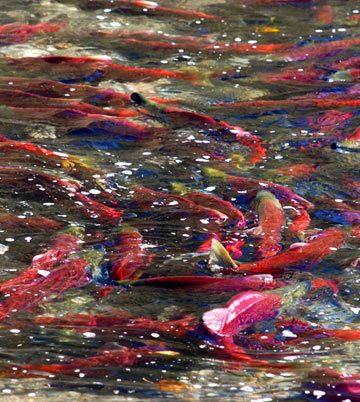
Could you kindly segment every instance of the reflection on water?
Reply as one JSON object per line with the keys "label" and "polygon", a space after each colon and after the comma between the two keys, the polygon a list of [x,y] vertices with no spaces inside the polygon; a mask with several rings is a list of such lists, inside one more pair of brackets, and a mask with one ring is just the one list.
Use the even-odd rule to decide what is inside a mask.
{"label": "reflection on water", "polygon": [[[0,181],[1,338],[0,385],[5,400],[93,400],[158,400],[164,398],[177,400],[270,401],[285,400],[358,401],[359,277],[358,265],[359,213],[359,29],[359,10],[354,1],[322,0],[160,1],[95,0],[37,1],[4,2],[0,15],[0,129]],[[229,255],[212,239],[222,242]]]}

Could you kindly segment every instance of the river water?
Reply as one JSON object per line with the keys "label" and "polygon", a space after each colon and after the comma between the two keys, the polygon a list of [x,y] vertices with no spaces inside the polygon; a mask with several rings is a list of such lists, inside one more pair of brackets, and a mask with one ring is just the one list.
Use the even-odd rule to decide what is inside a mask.
{"label": "river water", "polygon": [[[145,401],[149,400],[206,401],[360,401],[359,384],[346,392],[334,385],[338,380],[319,380],[316,374],[327,368],[337,375],[356,375],[359,369],[359,335],[295,334],[295,319],[326,330],[359,330],[359,322],[359,147],[360,4],[351,0],[288,1],[264,0],[229,0],[173,1],[161,0],[161,9],[151,2],[71,0],[16,0],[1,2],[0,25],[19,24],[0,32],[0,131],[7,139],[0,141],[1,179],[0,243],[1,283],[17,277],[32,265],[31,278],[2,288],[1,315],[0,397],[4,400],[95,400]],[[221,337],[211,336],[200,319],[205,312],[223,306],[240,291],[235,288],[208,289],[171,284],[163,287],[133,286],[115,281],[178,275],[223,277],[227,272],[209,265],[209,243],[214,236],[237,249],[232,257],[243,263],[270,257],[258,255],[259,237],[249,230],[259,225],[259,212],[253,199],[261,188],[274,193],[281,202],[285,216],[278,245],[281,254],[290,248],[306,253],[303,243],[336,227],[345,238],[334,246],[325,236],[323,252],[294,264],[286,253],[281,263],[269,263],[269,272],[279,284],[283,307],[274,316],[262,321],[254,311],[254,323],[236,334],[233,340],[252,361],[222,352]],[[226,200],[244,214],[243,225],[218,214],[217,203]],[[137,94],[166,102],[138,106],[127,97],[104,96],[109,93]],[[298,206],[291,195],[288,199],[266,182],[284,186],[314,205]],[[185,202],[189,190],[219,197],[210,204]],[[84,257],[87,277],[78,278],[79,269],[65,275],[61,269]],[[231,185],[227,175],[256,179],[258,184]],[[295,230],[291,226],[300,210],[312,220]],[[276,226],[277,215],[271,209],[265,212],[267,222]],[[64,233],[74,233],[78,236],[56,241]],[[24,143],[36,145],[56,153],[52,155]],[[47,56],[66,56],[85,59],[43,58]],[[36,33],[25,28],[40,23]],[[304,286],[307,291],[298,294],[295,286]],[[90,96],[79,84],[92,87]],[[183,110],[210,116],[209,120]],[[62,254],[62,250],[73,242],[73,248]],[[139,72],[136,68],[164,69]],[[113,64],[131,67],[126,72]],[[122,357],[112,357],[121,349]],[[172,78],[167,71],[179,72]]]}

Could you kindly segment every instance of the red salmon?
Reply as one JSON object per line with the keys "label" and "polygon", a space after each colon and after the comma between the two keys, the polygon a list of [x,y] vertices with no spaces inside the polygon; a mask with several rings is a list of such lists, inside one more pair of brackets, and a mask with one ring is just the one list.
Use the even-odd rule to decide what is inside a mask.
{"label": "red salmon", "polygon": [[210,333],[221,336],[233,336],[242,330],[250,327],[260,321],[267,320],[274,317],[278,314],[281,304],[282,298],[277,295],[269,293],[262,293],[251,291],[238,294],[227,302],[224,308],[218,308],[205,312],[202,317],[204,326]]}
{"label": "red salmon", "polygon": [[281,242],[281,232],[285,224],[285,215],[280,203],[274,195],[267,191],[259,191],[255,199],[255,210],[258,215],[258,227],[250,229],[251,234],[255,235],[261,238],[257,246],[256,255],[260,258],[267,258],[276,255],[281,249],[280,240]]}

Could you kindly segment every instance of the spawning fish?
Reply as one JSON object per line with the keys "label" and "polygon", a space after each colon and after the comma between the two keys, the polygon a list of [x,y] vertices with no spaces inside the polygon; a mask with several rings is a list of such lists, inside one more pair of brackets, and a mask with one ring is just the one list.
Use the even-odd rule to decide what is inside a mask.
{"label": "spawning fish", "polygon": [[271,275],[250,275],[246,277],[236,278],[225,278],[206,276],[171,276],[147,278],[134,281],[119,281],[118,284],[132,287],[145,286],[165,288],[185,290],[195,290],[205,292],[227,292],[245,290],[260,290],[276,288],[277,286],[281,286],[281,284],[276,283]]}
{"label": "spawning fish", "polygon": [[35,376],[27,372],[30,371],[53,373],[68,375],[72,375],[76,369],[81,369],[82,372],[87,372],[88,375],[94,374],[94,369],[97,368],[102,372],[107,367],[126,367],[133,366],[140,360],[139,356],[143,353],[149,352],[149,350],[145,348],[134,348],[123,347],[116,349],[104,350],[92,356],[79,358],[81,357],[71,359],[63,364],[31,365],[30,364],[19,366],[24,371],[25,369],[25,377]]}
{"label": "spawning fish", "polygon": [[281,330],[289,330],[298,337],[296,337],[289,342],[295,344],[300,343],[306,338],[322,339],[323,338],[337,338],[338,340],[349,341],[353,341],[360,340],[360,330],[344,329],[330,329],[314,326],[307,322],[295,319],[288,320],[284,319],[280,319],[276,324],[276,327]]}
{"label": "spawning fish", "polygon": [[246,221],[243,213],[230,202],[223,199],[213,194],[206,193],[199,191],[194,191],[191,189],[174,182],[172,185],[175,190],[179,190],[180,193],[188,199],[209,208],[215,209],[221,212],[226,215],[229,219],[230,223],[236,223],[236,227],[241,228],[246,227]]}
{"label": "spawning fish", "polygon": [[119,93],[110,88],[100,88],[88,85],[78,84],[67,84],[53,80],[49,80],[40,78],[27,78],[12,76],[4,76],[0,78],[0,89],[13,89],[50,98],[64,98],[65,96],[69,99],[80,99],[87,103],[104,106],[112,106],[111,101],[117,102],[116,106],[130,106],[130,96],[125,94]]}
{"label": "spawning fish", "polygon": [[319,168],[318,164],[313,165],[305,164],[296,164],[294,165],[286,166],[279,168],[275,169],[276,173],[297,179],[301,179],[306,178],[310,176]]}
{"label": "spawning fish", "polygon": [[213,119],[212,117],[183,109],[164,105],[160,105],[152,101],[146,99],[141,95],[137,93],[133,93],[131,96],[132,101],[138,106],[142,107],[145,112],[151,116],[161,119],[164,122],[176,128],[176,127],[193,126],[214,131],[219,133],[221,139],[222,136],[229,136],[235,141],[245,146],[249,147],[252,151],[251,162],[255,163],[260,161],[266,154],[266,149],[262,143],[261,139],[244,130],[240,127],[232,126],[225,122]]}
{"label": "spawning fish", "polygon": [[[61,98],[74,99],[99,106],[128,107],[132,105],[131,99],[129,94],[118,92],[111,88],[103,88],[80,84],[67,84],[57,81],[38,78],[27,78],[10,76],[5,78],[4,76],[0,78],[0,89],[13,89],[50,98]],[[152,97],[151,100],[161,103],[177,103],[178,101],[174,99],[163,99]]]}
{"label": "spawning fish", "polygon": [[99,31],[91,32],[90,35],[99,39],[106,39],[105,45],[110,43],[111,47],[121,48],[123,51],[127,51],[137,49],[146,54],[152,54],[155,52],[168,53],[172,53],[176,52],[180,49],[184,49],[188,52],[190,51],[195,52],[200,51],[211,43],[208,38],[191,36],[185,36],[171,35],[153,31],[129,31],[119,30],[113,31]]}
{"label": "spawning fish", "polygon": [[265,190],[272,192],[279,200],[284,205],[291,205],[295,208],[300,207],[306,209],[315,207],[312,203],[301,197],[285,186],[263,180],[237,176],[228,175],[224,172],[211,168],[204,168],[203,173],[209,177],[225,179],[226,183],[232,188],[242,193],[246,192],[247,195],[250,199],[255,197],[258,191]]}
{"label": "spawning fish", "polygon": [[188,213],[202,215],[209,219],[218,223],[222,223],[228,220],[228,216],[217,210],[206,207],[194,201],[178,195],[172,194],[167,194],[138,186],[133,188],[131,196],[136,205],[141,208],[158,207],[170,207],[172,211],[182,210],[184,214]]}
{"label": "spawning fish", "polygon": [[47,163],[52,162],[57,168],[60,164],[62,168],[75,176],[84,176],[84,172],[87,179],[90,180],[91,176],[101,172],[91,167],[83,160],[76,156],[60,152],[52,151],[37,145],[29,142],[12,140],[4,136],[0,135],[0,152],[5,153],[15,152],[17,151],[26,152],[27,155],[32,154],[37,157],[44,157]]}
{"label": "spawning fish", "polygon": [[51,297],[58,297],[68,290],[75,287],[82,287],[88,284],[91,279],[89,269],[98,265],[104,255],[101,252],[93,250],[83,254],[81,257],[70,259],[61,264],[47,275],[34,280],[33,282],[19,285],[13,289],[7,290],[8,297],[0,303],[0,320],[3,320],[16,312],[27,311],[36,306],[43,301],[47,300]]}
{"label": "spawning fish", "polygon": [[78,201],[76,205],[76,209],[86,216],[99,219],[104,222],[112,223],[113,224],[118,223],[124,211],[110,207],[91,198],[83,192],[80,183],[74,180],[64,179],[36,170],[6,166],[0,166],[0,177],[1,183],[9,188],[12,186],[18,188],[19,182],[23,184],[24,188],[30,187],[33,191],[39,189],[35,184],[40,184],[42,196],[43,197],[45,192],[49,196],[55,198],[57,202],[59,195],[66,199],[70,199]]}
{"label": "spawning fish", "polygon": [[78,110],[82,112],[91,114],[110,115],[116,116],[120,114],[121,117],[121,111],[112,110],[108,108],[106,109],[80,102],[74,99],[53,98],[47,96],[34,94],[15,89],[0,89],[0,104],[6,106],[25,108],[38,108],[71,109]]}
{"label": "spawning fish", "polygon": [[47,232],[56,231],[64,228],[65,224],[61,222],[51,219],[45,217],[40,215],[32,216],[20,216],[10,213],[0,213],[0,226],[1,228],[11,232],[29,232],[33,233],[46,231]]}
{"label": "spawning fish", "polygon": [[[83,129],[96,134],[101,134],[118,135],[134,137],[147,137],[155,132],[160,133],[166,131],[165,129],[147,126],[133,122],[125,118],[105,115],[101,114],[94,114],[86,113],[76,109],[34,108],[6,107],[4,106],[0,108],[0,119],[20,121],[26,122],[30,121],[40,123],[45,123],[54,126],[58,126],[73,129],[83,128]],[[128,110],[125,115],[128,116]]]}
{"label": "spawning fish", "polygon": [[[227,265],[228,269],[251,274],[267,274],[278,275],[283,273],[286,268],[297,267],[301,266],[305,268],[318,263],[327,256],[337,251],[340,246],[344,243],[346,236],[346,231],[338,228],[329,228],[307,241],[307,243],[295,243],[288,249],[275,256],[254,262],[238,264],[231,259],[231,264]],[[217,256],[216,261],[229,261],[229,255],[221,244],[213,239],[213,254]]]}
{"label": "spawning fish", "polygon": [[203,172],[206,176],[216,178],[222,178],[226,180],[227,185],[238,193],[250,199],[255,198],[257,191],[266,190],[272,192],[284,207],[291,207],[289,210],[292,216],[292,222],[290,226],[290,230],[303,230],[308,226],[310,219],[307,209],[313,208],[313,204],[301,197],[285,186],[267,181],[244,177],[227,175],[226,173],[212,168],[203,168]]}
{"label": "spawning fish", "polygon": [[30,37],[39,33],[47,33],[56,32],[63,28],[65,24],[59,23],[39,23],[34,25],[18,23],[15,22],[4,25],[0,25],[0,46],[6,46],[11,44],[22,43],[26,43]]}
{"label": "spawning fish", "polygon": [[0,65],[5,72],[7,68],[10,68],[12,74],[17,73],[25,74],[30,77],[56,79],[61,81],[70,83],[77,82],[92,82],[114,80],[119,82],[152,81],[163,78],[184,80],[195,81],[202,78],[193,73],[160,69],[144,68],[134,67],[117,64],[112,62],[111,58],[104,56],[85,56],[81,57],[59,56],[42,56],[38,57],[30,57],[16,58],[6,57],[0,58]]}
{"label": "spawning fish", "polygon": [[56,327],[71,328],[78,328],[83,332],[84,327],[93,330],[103,331],[107,328],[131,331],[132,334],[150,334],[155,331],[160,333],[164,336],[176,336],[180,337],[185,335],[189,331],[195,328],[195,323],[199,320],[194,316],[190,315],[174,320],[166,321],[162,321],[146,317],[133,317],[127,312],[123,310],[113,309],[107,312],[96,314],[79,314],[67,315],[63,317],[39,316],[35,318],[36,324]]}
{"label": "spawning fish", "polygon": [[133,1],[127,0],[81,0],[80,7],[91,10],[96,9],[107,9],[109,8],[113,11],[132,15],[133,14],[137,14],[161,17],[174,17],[188,19],[220,19],[221,17],[215,15],[211,15],[196,11],[183,9],[160,6],[158,3],[152,1],[138,0]]}
{"label": "spawning fish", "polygon": [[226,201],[219,197],[213,194],[209,194],[198,191],[192,191],[185,194],[186,198],[197,203],[198,204],[208,208],[215,209],[219,211],[227,216],[230,223],[236,222],[236,228],[242,228],[246,226],[246,221],[243,213],[230,202]]}
{"label": "spawning fish", "polygon": [[323,43],[318,43],[310,45],[305,46],[297,47],[283,54],[284,60],[290,62],[295,61],[299,61],[308,60],[313,58],[326,57],[330,55],[336,54],[340,52],[343,52],[349,48],[359,46],[360,44],[360,38],[354,37],[355,38],[350,38]]}
{"label": "spawning fish", "polygon": [[218,308],[205,312],[202,317],[203,324],[210,333],[220,336],[229,337],[236,335],[240,331],[250,327],[260,321],[271,319],[278,315],[282,300],[280,296],[269,293],[263,293],[252,291],[243,292],[230,299],[223,308]]}
{"label": "spawning fish", "polygon": [[142,235],[135,229],[127,226],[120,228],[116,241],[116,247],[110,258],[111,263],[110,274],[110,278],[116,281],[131,280],[139,278],[142,274],[146,266],[150,265],[154,255],[148,255],[144,246]]}
{"label": "spawning fish", "polygon": [[272,193],[268,191],[261,191],[257,193],[255,200],[255,210],[258,216],[258,227],[250,229],[250,234],[260,237],[260,240],[255,255],[260,258],[267,258],[278,254],[281,250],[281,245],[279,244],[281,240],[281,232],[285,224],[285,215],[280,203]]}
{"label": "spawning fish", "polygon": [[[240,240],[238,235],[232,233],[224,240],[223,238],[222,242],[226,250],[230,253],[233,258],[240,258],[242,255],[242,247],[245,243],[245,240],[240,238]],[[207,239],[197,248],[196,253],[207,253],[211,251],[212,238],[220,241],[222,237],[222,233],[217,233],[215,234],[211,234],[208,239]]]}
{"label": "spawning fish", "polygon": [[22,285],[30,285],[35,280],[46,276],[62,261],[72,253],[79,252],[81,248],[80,243],[83,237],[83,232],[81,228],[73,227],[58,233],[51,239],[44,252],[33,257],[33,260],[30,266],[24,270],[21,274],[0,284],[0,292],[11,291]]}
{"label": "spawning fish", "polygon": [[221,53],[222,55],[245,54],[266,54],[279,52],[291,48],[291,44],[265,44],[233,43],[215,42],[203,37],[178,36],[165,34],[151,31],[143,32],[136,32],[113,31],[109,32],[93,32],[89,35],[102,38],[106,38],[108,41],[112,39],[117,40],[117,42],[110,42],[112,47],[119,47],[127,51],[135,49],[140,50],[144,53],[149,53],[153,54],[154,52],[171,53],[178,52],[180,49],[189,52],[214,53]]}
{"label": "spawning fish", "polygon": [[323,109],[350,108],[358,108],[360,105],[360,100],[356,99],[332,99],[326,98],[322,99],[314,98],[297,98],[295,99],[289,98],[282,100],[257,100],[251,101],[229,102],[213,104],[216,107],[220,107],[226,109],[234,109],[247,110],[252,108],[261,110],[268,109],[272,110],[277,109],[296,109],[300,108],[304,109],[308,108]]}

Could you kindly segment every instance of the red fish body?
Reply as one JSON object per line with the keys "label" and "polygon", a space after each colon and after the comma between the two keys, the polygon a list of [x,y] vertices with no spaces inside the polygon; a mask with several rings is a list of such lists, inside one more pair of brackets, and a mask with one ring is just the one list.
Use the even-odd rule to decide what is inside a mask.
{"label": "red fish body", "polygon": [[202,52],[207,52],[227,54],[261,54],[280,53],[290,48],[292,46],[288,44],[260,44],[238,43],[225,43],[215,42],[217,43],[210,44],[201,49]]}
{"label": "red fish body", "polygon": [[137,348],[133,349],[125,347],[120,347],[122,348],[111,350],[104,350],[93,356],[80,358],[74,358],[63,364],[31,365],[25,365],[21,366],[21,370],[31,371],[73,375],[75,369],[80,369],[83,373],[84,371],[91,375],[96,368],[101,371],[108,370],[112,368],[115,370],[119,367],[125,367],[134,366],[139,360],[139,356],[147,349],[141,348]]}
{"label": "red fish body", "polygon": [[292,219],[291,230],[303,230],[310,224],[310,217],[306,209],[313,208],[313,204],[305,199],[299,196],[287,187],[267,181],[244,177],[227,175],[223,172],[210,168],[208,168],[203,171],[208,176],[212,177],[224,178],[232,190],[247,197],[247,198],[251,199],[255,197],[258,191],[266,190],[273,193],[283,206],[285,208],[291,208]]}
{"label": "red fish body", "polygon": [[125,118],[105,115],[101,114],[91,114],[75,109],[41,108],[30,108],[8,107],[0,110],[0,118],[10,119],[14,119],[26,122],[30,121],[64,127],[69,129],[86,128],[91,131],[92,130],[96,133],[97,131],[101,132],[103,131],[109,134],[116,135],[143,137],[147,137],[157,131],[159,132],[163,129],[158,129],[133,122]]}
{"label": "red fish body", "polygon": [[344,329],[330,329],[318,327],[312,327],[309,323],[294,319],[292,320],[281,320],[276,324],[277,328],[284,329],[289,329],[298,337],[291,340],[290,343],[294,344],[301,343],[304,339],[309,338],[319,339],[326,338],[337,338],[338,340],[349,341],[356,341],[360,340],[360,330]]}
{"label": "red fish body", "polygon": [[40,23],[33,25],[17,23],[11,23],[4,25],[0,25],[0,46],[18,43],[24,43],[28,41],[30,37],[39,33],[48,33],[55,32],[61,29],[65,24],[53,23],[54,24],[46,23]]}
{"label": "red fish body", "polygon": [[37,78],[29,78],[13,77],[0,77],[0,89],[13,89],[33,94],[51,98],[60,98],[73,99],[77,100],[80,99],[84,102],[101,106],[131,106],[130,95],[117,92],[110,88],[100,88],[88,85],[76,84],[67,84],[52,80]]}
{"label": "red fish body", "polygon": [[245,146],[249,147],[252,151],[251,162],[255,163],[261,161],[266,154],[266,149],[259,137],[255,136],[239,127],[233,126],[225,122],[213,119],[212,117],[183,109],[169,106],[160,105],[146,99],[141,95],[137,93],[132,93],[131,98],[136,105],[141,106],[145,113],[151,116],[159,118],[166,123],[176,127],[193,126],[214,131],[215,133],[219,132],[220,138],[230,136],[230,138]]}
{"label": "red fish body", "polygon": [[219,19],[220,16],[210,15],[200,12],[185,9],[173,8],[161,6],[155,2],[142,0],[133,1],[127,0],[85,0],[81,2],[81,6],[85,9],[97,9],[110,8],[115,11],[127,14],[138,14],[161,17],[174,17],[186,19]]}
{"label": "red fish body", "polygon": [[305,199],[296,194],[290,189],[282,185],[259,179],[228,175],[215,169],[206,169],[205,171],[206,175],[215,177],[224,178],[227,184],[234,190],[242,194],[246,193],[249,198],[255,198],[257,191],[266,190],[272,192],[279,200],[284,205],[291,205],[295,208],[303,207],[304,209],[313,208],[313,204]]}
{"label": "red fish body", "polygon": [[302,207],[297,207],[299,208],[291,208],[290,207],[289,212],[291,216],[291,221],[288,226],[289,230],[295,231],[302,231],[308,228],[311,222],[311,219],[309,214],[306,209]]}
{"label": "red fish body", "polygon": [[222,278],[206,276],[174,276],[158,277],[142,279],[133,282],[125,283],[131,286],[147,286],[163,288],[180,289],[185,289],[209,292],[222,292],[246,290],[260,290],[276,288],[278,285],[273,279],[271,275],[250,275],[250,276],[239,278]]}
{"label": "red fish body", "polygon": [[[232,258],[240,258],[242,255],[242,248],[245,244],[245,240],[240,238],[236,235],[232,235],[224,240],[223,238],[222,242],[225,248],[230,254]],[[212,246],[212,240],[214,239],[218,241],[222,238],[222,233],[217,233],[215,234],[211,234],[209,238],[202,243],[196,250],[197,253],[206,253],[210,251]]]}
{"label": "red fish body", "polygon": [[262,293],[249,291],[238,294],[234,297],[226,304],[224,308],[217,308],[204,313],[202,317],[204,326],[210,333],[221,336],[233,336],[242,330],[250,327],[260,321],[267,320],[274,317],[278,314],[282,300],[280,296],[269,293]]}
{"label": "red fish body", "polygon": [[153,256],[147,254],[143,243],[143,239],[140,233],[131,227],[125,228],[120,233],[117,240],[118,244],[115,249],[111,258],[112,264],[110,275],[111,279],[119,281],[136,279],[141,276],[145,267],[151,263]]}
{"label": "red fish body", "polygon": [[276,168],[276,172],[282,175],[295,178],[295,179],[299,179],[306,178],[310,176],[318,169],[319,165],[299,164],[294,164],[296,165],[287,166],[280,168]]}
{"label": "red fish body", "polygon": [[14,214],[9,213],[0,214],[0,227],[8,231],[23,232],[39,232],[48,231],[48,232],[60,230],[60,229],[64,228],[64,223],[51,219],[44,217],[40,215],[28,217],[26,216],[20,217]]}
{"label": "red fish body", "polygon": [[13,72],[25,74],[30,77],[43,78],[50,78],[64,81],[69,80],[94,82],[92,81],[115,80],[120,82],[147,81],[152,81],[163,78],[186,80],[195,80],[197,77],[186,72],[168,71],[170,70],[133,67],[113,63],[109,57],[86,56],[82,57],[56,56],[44,56],[40,57],[29,57],[17,58],[5,57],[0,59],[0,65],[4,68],[9,67]]}
{"label": "red fish body", "polygon": [[112,46],[119,47],[126,51],[130,49],[136,49],[142,52],[154,54],[154,52],[169,53],[174,53],[179,51],[179,49],[184,49],[188,52],[195,52],[203,50],[210,43],[206,38],[198,37],[182,36],[162,34],[152,31],[133,32],[115,31],[111,31],[109,32],[92,32],[91,35],[97,38],[103,38],[110,42]]}
{"label": "red fish body", "polygon": [[230,202],[222,199],[215,195],[201,192],[190,192],[185,194],[186,198],[197,203],[198,204],[208,208],[215,209],[226,215],[231,223],[236,223],[236,227],[241,228],[246,227],[246,221],[244,216],[241,211],[237,208]]}
{"label": "red fish body", "polygon": [[39,316],[35,318],[36,324],[56,327],[71,328],[77,328],[83,332],[84,328],[91,330],[97,330],[102,331],[107,328],[123,330],[131,331],[132,334],[150,334],[155,331],[159,332],[165,336],[176,336],[180,337],[185,335],[189,331],[194,329],[198,322],[198,320],[195,316],[189,315],[176,320],[162,321],[146,317],[131,317],[127,311],[113,309],[106,313],[90,315],[88,314],[81,314],[67,315],[63,317],[57,317]]}
{"label": "red fish body", "polygon": [[34,256],[33,260],[30,266],[24,270],[21,274],[16,277],[0,283],[0,292],[10,291],[21,285],[30,285],[34,280],[39,279],[49,274],[54,268],[58,264],[71,253],[74,252],[81,251],[80,243],[81,239],[76,235],[64,232],[55,236],[49,243],[45,252]]}
{"label": "red fish body", "polygon": [[[26,154],[27,159],[31,154],[35,158],[40,158],[45,160],[48,165],[55,167],[61,166],[66,171],[70,174],[76,177],[79,176],[82,178],[85,176],[87,180],[92,181],[94,175],[100,174],[100,171],[91,167],[79,158],[75,156],[64,153],[53,151],[38,145],[29,142],[12,140],[4,136],[0,135],[0,153],[19,153]],[[44,226],[50,227],[52,225],[48,224]]]}
{"label": "red fish body", "polygon": [[258,274],[280,274],[287,268],[299,266],[307,267],[307,266],[315,264],[319,262],[328,255],[336,251],[344,242],[346,237],[346,233],[344,230],[336,228],[330,228],[317,235],[314,239],[310,240],[306,243],[296,244],[292,246],[288,249],[275,256],[266,259],[251,263],[240,264],[235,270],[237,271]]}
{"label": "red fish body", "polygon": [[37,108],[72,109],[81,111],[85,113],[94,114],[112,115],[116,116],[118,113],[114,110],[106,109],[87,104],[76,100],[59,98],[53,98],[13,89],[0,89],[0,104],[7,106],[25,108]]}
{"label": "red fish body", "polygon": [[112,45],[128,50],[128,48],[141,50],[143,52],[154,52],[173,53],[177,52],[181,49],[190,52],[231,54],[263,54],[276,53],[291,48],[291,44],[263,44],[233,43],[215,42],[209,38],[184,36],[166,35],[151,31],[147,32],[134,32],[113,31],[109,32],[94,32],[90,35],[108,39],[119,40],[116,42],[111,42]]}
{"label": "red fish body", "polygon": [[227,221],[228,217],[220,211],[206,207],[182,196],[172,194],[168,194],[141,187],[135,187],[133,190],[132,199],[140,208],[149,208],[170,207],[170,210],[174,211],[181,210],[186,214],[188,213],[203,216],[213,221],[220,223]]}
{"label": "red fish body", "polygon": [[296,3],[303,4],[311,4],[315,2],[317,2],[317,0],[240,0],[239,3],[242,4],[250,5],[263,6],[274,6],[292,4],[298,4]]}
{"label": "red fish body", "polygon": [[351,38],[333,41],[331,42],[321,43],[311,44],[313,45],[302,46],[284,53],[283,57],[287,61],[301,61],[321,57],[326,57],[335,53],[343,51],[351,47],[355,47],[360,45],[360,38]]}
{"label": "red fish body", "polygon": [[67,261],[53,270],[46,276],[36,280],[29,284],[24,284],[8,291],[8,297],[0,303],[0,321],[6,318],[17,312],[26,311],[38,305],[38,304],[52,296],[59,296],[67,290],[76,287],[82,287],[89,283],[90,279],[87,270],[88,263],[86,259],[82,258],[78,258]]}
{"label": "red fish body", "polygon": [[276,255],[281,249],[280,240],[281,242],[281,232],[285,224],[285,216],[281,205],[274,195],[267,191],[260,191],[257,195],[255,201],[256,208],[255,208],[258,215],[258,227],[254,229],[251,229],[251,233],[256,235],[261,238],[257,247],[256,254],[259,258],[267,258]]}
{"label": "red fish body", "polygon": [[43,172],[30,169],[5,166],[0,166],[0,180],[3,185],[6,183],[8,187],[17,186],[21,183],[27,188],[29,187],[33,190],[38,188],[34,184],[40,184],[45,191],[40,190],[43,196],[45,192],[49,196],[58,200],[58,196],[64,199],[73,199],[79,202],[75,208],[85,215],[92,218],[96,218],[109,223],[118,223],[124,211],[110,207],[91,198],[82,192],[83,190],[79,183],[73,180],[60,178]]}
{"label": "red fish body", "polygon": [[270,109],[283,109],[290,110],[288,109],[307,108],[322,109],[345,108],[358,108],[360,105],[360,100],[356,99],[332,99],[326,98],[322,99],[314,98],[299,98],[295,99],[289,98],[291,99],[279,100],[261,100],[220,103],[216,104],[215,107],[220,107],[226,109],[238,109],[242,110],[253,109],[265,110]]}

